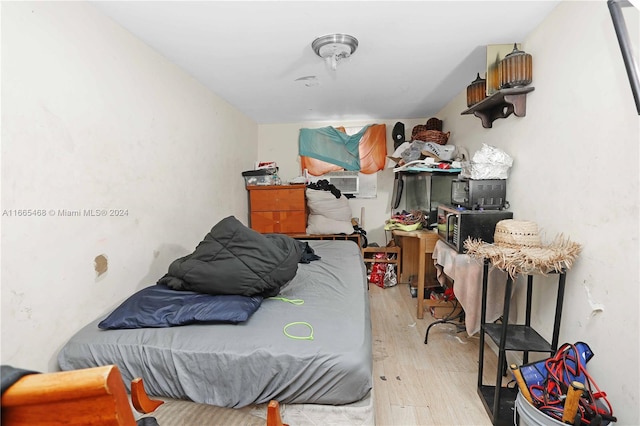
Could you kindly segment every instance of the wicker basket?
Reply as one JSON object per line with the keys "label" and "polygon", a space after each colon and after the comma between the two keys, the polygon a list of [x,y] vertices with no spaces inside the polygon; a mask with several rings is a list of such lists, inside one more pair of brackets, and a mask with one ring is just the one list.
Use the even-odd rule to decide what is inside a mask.
{"label": "wicker basket", "polygon": [[[425,130],[421,129],[416,131],[415,126],[412,137],[413,140],[418,140],[428,142],[432,142],[441,145],[447,144],[450,132],[443,133],[443,132],[435,130]],[[419,127],[424,127],[423,125]]]}
{"label": "wicker basket", "polygon": [[437,118],[433,117],[426,122],[426,130],[433,130],[442,131],[443,127],[443,121]]}
{"label": "wicker basket", "polygon": [[413,127],[412,131],[412,135],[411,139],[414,140],[423,140],[418,138],[420,136],[429,129],[427,129],[426,125],[417,125]]}

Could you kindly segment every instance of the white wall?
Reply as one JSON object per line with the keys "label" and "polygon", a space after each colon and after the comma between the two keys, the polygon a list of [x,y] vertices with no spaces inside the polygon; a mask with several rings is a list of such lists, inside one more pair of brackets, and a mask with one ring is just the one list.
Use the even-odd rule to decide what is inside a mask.
{"label": "white wall", "polygon": [[[104,313],[135,290],[155,283],[166,271],[171,260],[191,252],[202,237],[222,218],[232,214],[247,223],[247,201],[241,171],[251,168],[257,153],[257,125],[189,76],[85,2],[2,2],[2,363],[43,371],[57,369],[56,354],[61,345],[84,324]],[[126,217],[60,217],[58,210],[127,209]],[[99,277],[94,268],[94,258],[102,253],[108,260],[108,271]],[[46,217],[15,217],[18,209],[35,209],[47,212]]]}
{"label": "white wall", "polygon": [[[606,2],[568,1],[562,3],[523,43],[524,50],[533,55],[535,91],[527,96],[527,116],[495,120],[491,129],[484,129],[477,117],[459,114],[466,109],[466,87],[436,116],[444,121],[444,131],[451,131],[451,143],[467,147],[472,155],[485,143],[503,149],[515,159],[508,182],[507,196],[516,219],[532,220],[538,223],[547,240],[560,233],[583,245],[583,252],[568,275],[560,336],[560,343],[582,341],[589,344],[595,355],[588,365],[589,371],[603,391],[607,392],[620,424],[640,424],[638,405],[640,376],[639,315],[639,167],[640,124]],[[294,123],[259,127],[259,158],[278,161],[287,177],[300,172],[297,160],[298,128],[349,123]],[[351,200],[354,216],[358,215],[360,205],[366,205],[366,229],[376,241],[383,232],[379,230],[389,213],[392,172],[379,173],[377,200]],[[550,341],[557,278],[536,278],[533,326]],[[408,137],[413,125],[426,120],[400,120],[388,121],[388,152],[392,152],[391,129],[395,121],[405,121]],[[524,311],[523,280],[518,280],[517,309],[521,319]],[[469,83],[473,80],[478,70],[469,70]],[[496,40],[505,44],[511,40]]]}

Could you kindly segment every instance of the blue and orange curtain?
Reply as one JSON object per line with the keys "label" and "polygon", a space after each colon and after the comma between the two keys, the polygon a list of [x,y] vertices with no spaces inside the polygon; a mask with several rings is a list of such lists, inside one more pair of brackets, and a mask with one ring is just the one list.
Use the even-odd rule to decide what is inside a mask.
{"label": "blue and orange curtain", "polygon": [[326,127],[315,129],[300,129],[299,152],[301,159],[301,170],[307,169],[308,173],[315,176],[320,176],[329,172],[346,170],[369,174],[375,173],[383,169],[386,161],[386,125],[382,124],[367,125],[360,131],[353,135],[346,135],[344,127]]}

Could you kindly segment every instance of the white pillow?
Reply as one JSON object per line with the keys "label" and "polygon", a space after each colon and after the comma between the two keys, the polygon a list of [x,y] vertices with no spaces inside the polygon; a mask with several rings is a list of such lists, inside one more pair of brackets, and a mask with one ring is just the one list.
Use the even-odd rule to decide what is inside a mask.
{"label": "white pillow", "polygon": [[349,235],[353,233],[354,229],[350,221],[341,221],[328,218],[322,215],[314,214],[309,214],[307,226],[306,230],[307,234],[345,234]]}
{"label": "white pillow", "polygon": [[342,194],[340,198],[336,198],[330,191],[318,190],[306,188],[307,205],[309,212],[307,231],[308,234],[352,234],[354,230],[351,221],[352,213],[347,198]]}
{"label": "white pillow", "polygon": [[351,225],[352,212],[347,199],[343,194],[340,198],[336,198],[330,191],[317,190],[306,188],[307,205],[310,215],[314,214],[318,214],[337,221],[347,221],[351,227],[351,231],[348,233],[353,233],[353,228]]}

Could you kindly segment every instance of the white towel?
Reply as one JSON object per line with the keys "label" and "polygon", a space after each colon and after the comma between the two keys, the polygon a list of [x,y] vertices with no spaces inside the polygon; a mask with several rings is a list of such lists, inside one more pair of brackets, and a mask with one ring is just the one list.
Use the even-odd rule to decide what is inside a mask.
{"label": "white towel", "polygon": [[[444,285],[444,274],[454,281],[454,293],[456,298],[460,303],[465,312],[465,324],[467,332],[470,336],[480,331],[482,294],[483,266],[482,261],[465,254],[461,254],[442,241],[438,241],[435,246],[432,257],[437,269],[437,277],[439,282]],[[487,291],[486,323],[493,322],[502,316],[504,304],[504,294],[507,278],[507,272],[490,267]],[[516,318],[517,314],[515,305],[510,305],[510,319]]]}

